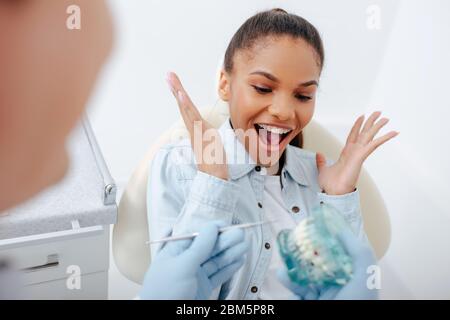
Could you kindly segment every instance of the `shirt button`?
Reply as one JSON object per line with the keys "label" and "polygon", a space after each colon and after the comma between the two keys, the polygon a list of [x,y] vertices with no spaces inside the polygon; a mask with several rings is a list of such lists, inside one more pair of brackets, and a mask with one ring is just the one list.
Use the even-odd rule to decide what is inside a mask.
{"label": "shirt button", "polygon": [[258,290],[259,289],[255,286],[254,285],[251,289],[252,294],[253,293],[256,293]]}
{"label": "shirt button", "polygon": [[270,249],[271,246],[270,243],[265,243],[265,247],[266,249]]}
{"label": "shirt button", "polygon": [[261,167],[260,166],[256,166],[255,169],[258,173],[259,172],[261,171]]}
{"label": "shirt button", "polygon": [[297,206],[293,206],[295,207],[292,207],[292,212],[294,213],[298,213],[300,210],[301,209]]}
{"label": "shirt button", "polygon": [[258,201],[258,206],[259,208],[263,208],[262,204],[259,202]]}

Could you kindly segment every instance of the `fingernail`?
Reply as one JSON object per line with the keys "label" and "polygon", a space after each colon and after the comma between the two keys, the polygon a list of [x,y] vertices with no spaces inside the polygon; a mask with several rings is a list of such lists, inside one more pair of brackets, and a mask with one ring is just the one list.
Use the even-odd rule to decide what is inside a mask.
{"label": "fingernail", "polygon": [[178,97],[180,102],[184,102],[184,94],[180,91],[178,91],[177,94]]}

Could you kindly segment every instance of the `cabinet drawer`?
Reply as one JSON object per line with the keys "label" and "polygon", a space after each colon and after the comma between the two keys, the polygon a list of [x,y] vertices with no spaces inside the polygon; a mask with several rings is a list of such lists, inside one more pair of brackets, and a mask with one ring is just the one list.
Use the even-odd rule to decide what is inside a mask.
{"label": "cabinet drawer", "polygon": [[58,232],[5,240],[0,240],[0,257],[5,258],[12,262],[15,268],[22,271],[22,278],[25,285],[35,284],[60,279],[66,279],[72,273],[73,266],[83,274],[89,274],[107,270],[109,266],[109,226],[94,226],[96,227],[79,228]]}
{"label": "cabinet drawer", "polygon": [[80,285],[79,289],[73,289],[71,290],[67,288],[66,279],[55,280],[27,286],[22,290],[22,296],[24,299],[55,300],[74,300],[78,299],[99,300],[106,300],[108,297],[108,273],[106,272],[100,272],[82,275],[80,278]]}

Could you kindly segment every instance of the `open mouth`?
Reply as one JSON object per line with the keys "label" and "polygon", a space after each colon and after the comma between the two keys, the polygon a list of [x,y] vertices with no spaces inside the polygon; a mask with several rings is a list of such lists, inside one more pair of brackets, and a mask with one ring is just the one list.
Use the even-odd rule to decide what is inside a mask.
{"label": "open mouth", "polygon": [[292,131],[292,129],[283,128],[269,125],[265,124],[255,124],[255,128],[260,138],[266,145],[276,147],[280,145],[284,139],[286,139]]}

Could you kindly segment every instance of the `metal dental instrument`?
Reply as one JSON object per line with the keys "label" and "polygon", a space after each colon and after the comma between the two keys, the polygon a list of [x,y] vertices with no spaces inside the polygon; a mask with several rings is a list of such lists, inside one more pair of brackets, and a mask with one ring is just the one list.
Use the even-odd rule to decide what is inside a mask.
{"label": "metal dental instrument", "polygon": [[[271,221],[267,221],[252,223],[248,223],[229,226],[222,228],[219,229],[219,233],[223,233],[223,232],[235,229],[244,229],[266,224],[271,223],[272,223],[276,220],[269,220]],[[166,237],[158,240],[151,241],[147,241],[146,244],[153,244],[171,241],[181,240],[192,239],[198,236],[200,234],[197,232],[187,235],[170,237]]]}

